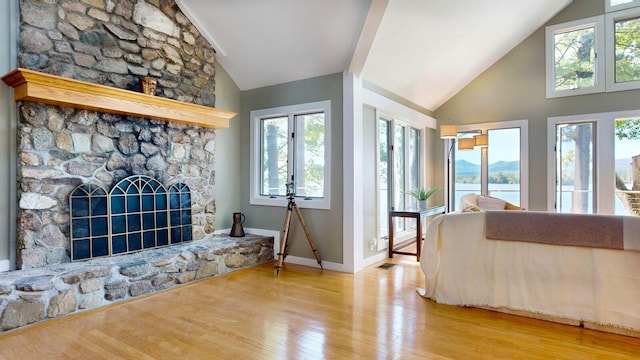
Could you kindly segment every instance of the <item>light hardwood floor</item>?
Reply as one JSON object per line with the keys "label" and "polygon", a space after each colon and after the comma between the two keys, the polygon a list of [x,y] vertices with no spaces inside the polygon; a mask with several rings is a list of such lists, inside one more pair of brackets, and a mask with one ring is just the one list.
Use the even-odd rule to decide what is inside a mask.
{"label": "light hardwood floor", "polygon": [[0,336],[0,359],[636,359],[640,357],[640,339],[606,333],[478,309],[441,305],[420,297],[414,289],[422,284],[423,276],[414,257],[396,256],[393,261],[397,265],[385,270],[374,265],[354,275],[286,264],[278,279],[274,277],[273,262],[134,300],[40,324]]}

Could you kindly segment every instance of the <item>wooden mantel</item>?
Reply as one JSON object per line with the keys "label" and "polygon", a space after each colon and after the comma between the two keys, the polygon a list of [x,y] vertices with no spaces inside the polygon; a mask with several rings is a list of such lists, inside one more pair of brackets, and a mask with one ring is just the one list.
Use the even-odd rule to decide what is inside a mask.
{"label": "wooden mantel", "polygon": [[98,111],[108,113],[174,122],[210,128],[229,128],[229,121],[236,113],[228,111],[145,94],[72,79],[26,69],[19,68],[2,77],[3,82],[14,88],[14,97],[16,101],[20,100],[37,102],[59,106]]}

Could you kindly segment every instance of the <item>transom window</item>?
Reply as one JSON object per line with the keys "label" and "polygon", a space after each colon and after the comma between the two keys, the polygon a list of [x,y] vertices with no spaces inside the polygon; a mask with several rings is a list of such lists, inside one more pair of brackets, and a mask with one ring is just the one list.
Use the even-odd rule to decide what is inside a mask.
{"label": "transom window", "polygon": [[287,184],[294,183],[294,196],[301,201],[297,204],[302,207],[328,209],[330,205],[329,189],[330,171],[330,101],[311,103],[252,111],[251,142],[251,204],[286,206]]}
{"label": "transom window", "polygon": [[610,92],[634,89],[640,89],[640,6],[640,0],[606,0],[608,9],[606,14],[547,27],[546,32],[546,94],[548,98],[578,95],[602,92]]}
{"label": "transom window", "polygon": [[546,62],[547,70],[547,97],[558,97],[600,92],[604,92],[604,83],[602,79],[604,75],[604,61],[600,61],[599,54],[603,54],[603,37],[604,29],[602,16],[546,27],[547,58]]}

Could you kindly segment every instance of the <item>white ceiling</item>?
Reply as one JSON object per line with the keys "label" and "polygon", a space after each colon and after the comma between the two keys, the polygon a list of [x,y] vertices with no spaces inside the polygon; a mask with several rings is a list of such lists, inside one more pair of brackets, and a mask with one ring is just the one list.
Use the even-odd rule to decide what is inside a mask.
{"label": "white ceiling", "polygon": [[176,0],[179,6],[217,51],[217,59],[233,79],[241,90],[246,90],[344,71],[349,71],[378,86],[429,110],[434,111],[480,74],[536,30],[554,15],[569,4],[571,0],[277,0]]}

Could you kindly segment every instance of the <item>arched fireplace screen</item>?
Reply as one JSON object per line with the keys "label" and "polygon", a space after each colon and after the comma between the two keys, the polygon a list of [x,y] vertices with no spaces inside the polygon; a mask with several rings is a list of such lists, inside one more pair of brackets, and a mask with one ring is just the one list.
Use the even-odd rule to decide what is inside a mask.
{"label": "arched fireplace screen", "polygon": [[183,183],[172,184],[169,191],[156,180],[147,176],[135,175],[124,179],[117,183],[108,195],[102,186],[94,184],[83,184],[74,189],[70,196],[71,232],[71,261],[121,254],[170,245],[192,240],[191,194],[189,188]]}

